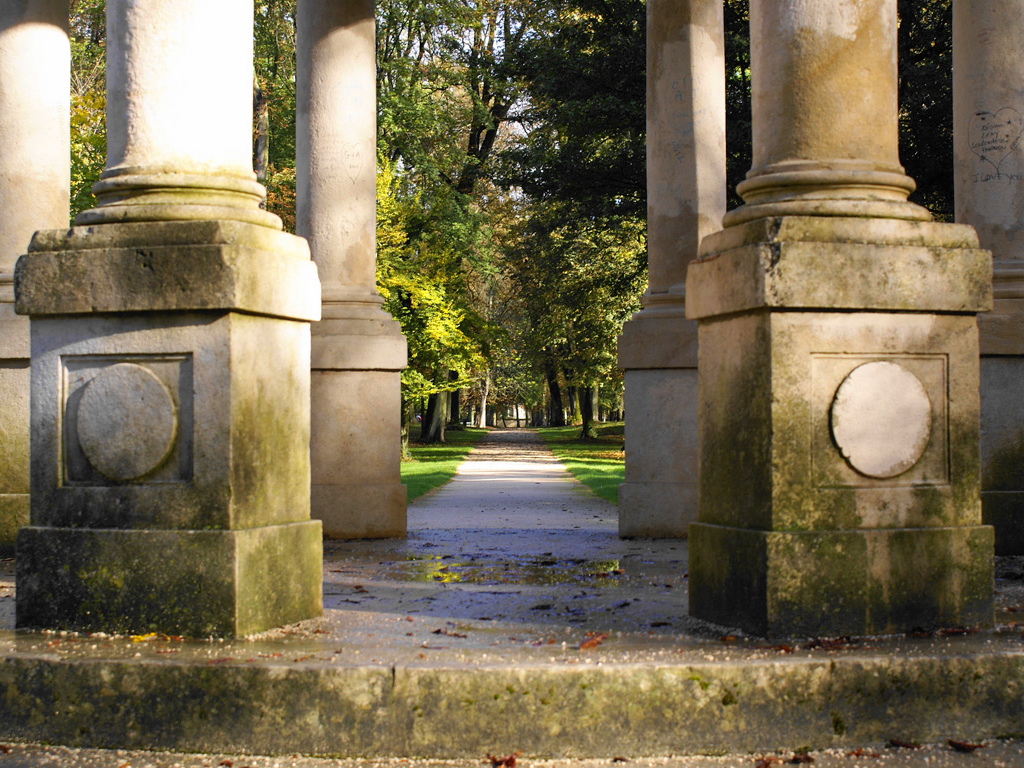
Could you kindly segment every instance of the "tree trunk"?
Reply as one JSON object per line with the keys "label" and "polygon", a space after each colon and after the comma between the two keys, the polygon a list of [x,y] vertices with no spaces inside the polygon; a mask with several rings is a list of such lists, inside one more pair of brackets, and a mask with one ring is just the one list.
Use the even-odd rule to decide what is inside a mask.
{"label": "tree trunk", "polygon": [[253,113],[255,122],[254,126],[253,147],[253,167],[258,180],[262,182],[266,179],[269,154],[269,100],[261,87],[254,70],[253,75]]}
{"label": "tree trunk", "polygon": [[519,405],[514,405],[515,414],[516,428],[519,429],[521,425],[520,424],[520,414]]}
{"label": "tree trunk", "polygon": [[410,425],[414,417],[414,403],[403,396],[401,400],[401,427],[400,431],[401,441],[401,456],[403,460],[408,459],[409,453]]}
{"label": "tree trunk", "polygon": [[487,427],[487,402],[490,384],[490,375],[487,371],[481,387],[480,407],[479,414],[479,428],[483,429]]}
{"label": "tree trunk", "polygon": [[565,426],[564,411],[559,383],[556,369],[551,361],[546,358],[544,367],[550,395],[550,406],[549,425],[553,427],[560,427]]}
{"label": "tree trunk", "polygon": [[[450,427],[457,429],[461,428],[461,402],[460,391],[456,389],[450,392],[450,402],[448,423]],[[457,381],[459,377],[457,371],[449,371],[449,382]]]}
{"label": "tree trunk", "polygon": [[597,386],[591,386],[580,389],[580,398],[582,425],[581,439],[586,440],[593,439],[597,436],[593,421],[596,400],[597,400]]}
{"label": "tree trunk", "polygon": [[421,438],[422,443],[445,443],[445,426],[447,419],[448,392],[441,392],[429,395],[426,414],[424,415]]}
{"label": "tree trunk", "polygon": [[579,388],[572,386],[567,386],[569,413],[569,424],[575,424],[580,417],[579,394]]}

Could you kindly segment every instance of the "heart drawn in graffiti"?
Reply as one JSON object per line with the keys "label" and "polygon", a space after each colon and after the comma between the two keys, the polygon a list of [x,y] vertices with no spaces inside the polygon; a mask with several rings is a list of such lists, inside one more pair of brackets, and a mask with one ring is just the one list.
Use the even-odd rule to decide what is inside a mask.
{"label": "heart drawn in graffiti", "polygon": [[364,156],[360,146],[354,142],[344,145],[342,153],[344,169],[352,182],[358,181],[363,165]]}
{"label": "heart drawn in graffiti", "polygon": [[1024,119],[1018,111],[1012,108],[1005,107],[994,113],[983,111],[978,112],[973,115],[969,124],[968,139],[971,150],[982,160],[989,163],[998,171],[999,166],[1006,157],[1017,149],[1024,131]]}

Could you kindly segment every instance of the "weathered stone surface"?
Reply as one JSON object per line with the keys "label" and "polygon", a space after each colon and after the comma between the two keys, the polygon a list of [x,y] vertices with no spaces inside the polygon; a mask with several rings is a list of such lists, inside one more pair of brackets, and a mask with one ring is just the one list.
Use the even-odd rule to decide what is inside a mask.
{"label": "weathered stone surface", "polygon": [[840,384],[830,408],[831,434],[838,448],[852,468],[865,476],[885,479],[901,475],[917,463],[927,448],[931,438],[933,406],[923,385],[914,374],[896,363],[877,361],[857,366]]}
{"label": "weathered stone surface", "polygon": [[[976,330],[971,316],[865,313],[757,312],[701,325],[700,397],[701,439],[701,522],[769,530],[807,530],[966,525],[980,524],[978,459]],[[833,442],[829,414],[838,387],[861,364],[896,361],[919,379],[931,403],[932,435],[918,462],[889,480],[866,476],[850,466]]]}
{"label": "weathered stone surface", "polygon": [[[33,387],[53,395],[33,401],[32,525],[108,528],[243,528],[309,519],[309,401],[299,395],[309,388],[309,336],[307,324],[235,313],[146,314],[84,317],[70,323],[61,318],[33,318]],[[168,459],[134,482],[103,477],[81,452],[77,427],[83,388],[96,376],[119,364],[138,365],[159,378],[170,394],[178,413],[178,432]]]}
{"label": "weathered stone surface", "polygon": [[404,536],[406,531],[406,490],[400,478],[401,446],[397,426],[400,421],[400,401],[394,394],[399,386],[400,372],[391,370],[313,370],[311,384],[311,396],[314,408],[312,436],[310,446],[311,456],[321,459],[312,466],[311,516],[323,522],[325,536],[332,538],[371,538]]}
{"label": "weathered stone surface", "polygon": [[690,265],[687,287],[687,316],[695,319],[755,309],[760,307],[965,312],[983,311],[992,307],[990,254],[976,247],[975,235],[965,226],[915,222],[804,216],[764,219],[728,228],[704,240],[701,258]]}
{"label": "weathered stone surface", "polygon": [[689,524],[697,520],[697,372],[695,368],[627,369],[624,407],[627,414],[625,445],[626,455],[625,482],[619,486],[619,535],[625,537],[685,537]]}
{"label": "weathered stone surface", "polygon": [[[971,620],[982,624],[991,619],[991,592],[985,608],[984,585],[991,582],[991,568],[982,555],[986,539],[981,522],[978,452],[978,332],[973,314],[940,314],[934,310],[977,308],[988,300],[988,253],[972,247],[961,227],[943,234],[940,226],[897,222],[896,231],[940,228],[938,242],[966,240],[966,249],[847,242],[852,234],[887,228],[835,218],[813,222],[814,238],[792,242],[809,229],[807,219],[767,220],[734,227],[705,241],[728,248],[691,264],[688,311],[701,317],[699,363],[700,437],[699,524],[692,528],[691,613],[710,620],[768,633],[864,633]],[[941,589],[880,566],[874,542],[888,541],[886,531],[900,530],[909,543],[901,545]],[[964,558],[962,545],[926,546],[940,527],[956,542],[972,531],[971,557]],[[914,385],[863,380],[865,372],[897,375]],[[931,261],[930,285],[922,289],[912,278]],[[820,242],[834,221],[840,243]],[[918,312],[862,311],[882,304]],[[775,542],[791,540],[801,546],[785,554]],[[769,236],[764,245],[742,245],[758,234]],[[913,602],[916,588],[921,610],[898,609]],[[948,604],[937,600],[943,590],[951,590]],[[789,556],[800,569],[779,565]],[[952,582],[935,574],[957,573]],[[894,412],[906,425],[896,430]],[[967,267],[955,267],[962,255]]]}
{"label": "weathered stone surface", "polygon": [[657,665],[621,663],[585,664],[459,665],[455,664],[341,665],[318,659],[298,661],[284,648],[286,658],[248,663],[236,657],[211,666],[208,658],[186,661],[171,655],[140,662],[113,658],[73,662],[23,652],[9,655],[0,667],[0,733],[4,738],[96,746],[274,754],[303,754],[367,757],[473,758],[514,747],[528,757],[632,757],[878,745],[891,738],[923,742],[956,738],[974,741],[1017,732],[1024,699],[1024,666],[1018,653],[800,655],[731,661],[670,661]]}
{"label": "weathered stone surface", "polygon": [[28,254],[19,260],[16,273],[18,313],[44,315],[171,310],[231,310],[310,321],[320,318],[318,278],[305,241],[277,230],[234,221],[182,221],[76,228],[36,233]]}
{"label": "weathered stone surface", "polygon": [[996,553],[1008,555],[1024,553],[1024,401],[1020,396],[1021,383],[1024,379],[1024,356],[988,356],[981,357],[981,434],[980,443],[981,461],[982,513],[984,523],[996,527]]}
{"label": "weathered stone surface", "polygon": [[690,585],[691,613],[720,624],[735,625],[768,637],[890,633],[944,627],[987,626],[992,623],[992,565],[993,529],[988,526],[812,532],[763,531],[698,523],[691,527]]}
{"label": "weathered stone surface", "polygon": [[62,628],[138,634],[156,631],[192,637],[215,636],[244,636],[320,614],[321,610],[321,529],[317,520],[231,531],[98,530],[75,528],[26,527],[18,535],[17,623],[20,628]]}

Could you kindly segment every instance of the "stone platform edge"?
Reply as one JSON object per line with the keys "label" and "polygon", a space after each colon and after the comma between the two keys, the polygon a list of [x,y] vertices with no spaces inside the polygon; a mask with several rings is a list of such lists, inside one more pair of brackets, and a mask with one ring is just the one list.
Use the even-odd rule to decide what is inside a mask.
{"label": "stone platform edge", "polygon": [[526,757],[576,757],[649,756],[877,745],[891,738],[920,742],[1024,735],[1024,654],[1014,651],[960,653],[953,648],[949,653],[900,657],[860,652],[799,657],[779,655],[758,660],[670,663],[519,664],[515,666],[425,665],[338,666],[287,659],[272,664],[180,663],[153,660],[63,660],[47,654],[7,653],[0,661],[0,739],[87,747],[364,757],[480,758],[484,753],[521,750]]}

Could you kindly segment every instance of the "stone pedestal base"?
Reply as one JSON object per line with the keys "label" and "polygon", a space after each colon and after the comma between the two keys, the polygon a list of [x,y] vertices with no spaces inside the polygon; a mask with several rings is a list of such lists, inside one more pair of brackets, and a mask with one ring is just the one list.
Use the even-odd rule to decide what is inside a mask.
{"label": "stone pedestal base", "polygon": [[18,312],[31,315],[31,526],[18,536],[18,626],[201,635],[243,635],[320,614],[321,564],[320,525],[309,520],[309,323],[319,316],[319,286],[305,241],[268,228],[230,220],[102,225],[39,233],[18,265]]}
{"label": "stone pedestal base", "polygon": [[639,313],[625,325],[619,341],[619,367],[624,369],[625,387],[626,438],[625,482],[619,486],[619,537],[685,538],[690,524],[697,520],[697,333],[696,323],[685,318],[682,307],[677,305],[670,308],[647,309]]}
{"label": "stone pedestal base", "polygon": [[[1000,555],[1024,555],[1024,399],[1021,395],[1021,388],[1024,384],[1024,355],[988,356],[983,353],[981,360],[981,427],[982,513],[985,524],[995,526],[995,552]],[[981,323],[983,349],[985,340],[985,324]]]}
{"label": "stone pedestal base", "polygon": [[691,527],[689,561],[691,612],[703,619],[730,626],[738,626],[762,636],[825,636],[897,633],[917,629],[987,625],[992,621],[993,566],[992,562],[993,530],[989,526],[811,532],[771,532],[697,523]]}
{"label": "stone pedestal base", "polygon": [[15,315],[12,285],[0,283],[0,298],[0,553],[13,553],[18,528],[28,524],[29,504],[29,396],[30,391],[29,358],[29,324],[26,318]]}
{"label": "stone pedestal base", "polygon": [[[338,539],[405,537],[407,494],[400,476],[400,372],[406,363],[406,343],[397,323],[377,307],[356,307],[348,308],[349,318],[328,317],[314,326],[311,389],[312,419],[310,448],[312,472],[311,515],[323,523],[325,537]],[[339,306],[328,306],[327,311],[339,313]]]}
{"label": "stone pedestal base", "polygon": [[978,451],[979,395],[977,312],[991,304],[991,261],[969,227],[900,221],[782,217],[735,226],[704,240],[701,259],[689,265],[687,312],[700,319],[699,386],[700,442],[699,523],[690,529],[691,614],[700,618],[765,634],[865,634],[929,627],[992,623],[992,533],[981,522]]}
{"label": "stone pedestal base", "polygon": [[17,557],[17,626],[24,628],[60,628],[138,634],[156,631],[183,636],[242,636],[321,614],[321,528],[317,520],[241,530],[179,531],[137,530],[103,530],[33,527],[25,528],[19,533]]}

